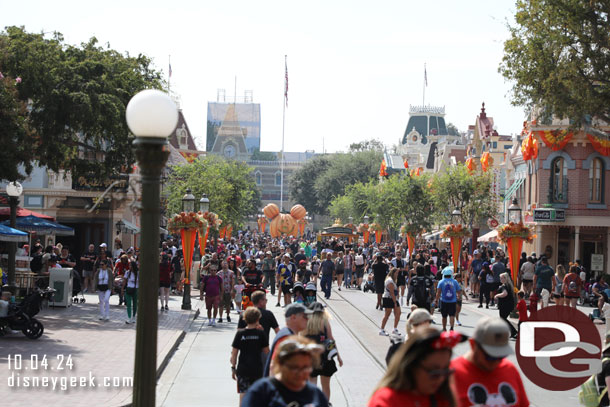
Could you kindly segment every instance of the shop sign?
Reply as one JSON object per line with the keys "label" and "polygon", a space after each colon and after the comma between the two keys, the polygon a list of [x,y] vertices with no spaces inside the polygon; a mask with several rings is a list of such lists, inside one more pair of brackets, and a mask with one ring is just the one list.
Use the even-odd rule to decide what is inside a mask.
{"label": "shop sign", "polygon": [[591,270],[594,271],[603,271],[603,266],[604,258],[603,254],[592,254],[591,257]]}
{"label": "shop sign", "polygon": [[565,222],[565,209],[549,208],[538,208],[534,210],[533,216],[534,218],[534,222]]}

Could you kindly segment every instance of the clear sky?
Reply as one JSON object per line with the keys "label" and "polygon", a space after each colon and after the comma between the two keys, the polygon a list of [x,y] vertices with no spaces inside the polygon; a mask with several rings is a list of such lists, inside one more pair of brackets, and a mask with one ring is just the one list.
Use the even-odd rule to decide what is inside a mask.
{"label": "clear sky", "polygon": [[172,67],[172,89],[180,93],[185,117],[200,149],[205,149],[207,102],[216,100],[217,89],[226,89],[227,95],[233,95],[236,76],[238,97],[248,90],[253,90],[254,101],[261,104],[261,150],[277,151],[281,148],[284,75],[284,55],[288,55],[289,103],[286,112],[285,139],[287,151],[322,150],[323,141],[328,152],[343,150],[352,142],[376,138],[391,146],[402,138],[407,123],[409,106],[422,104],[424,62],[427,66],[426,104],[446,106],[446,119],[463,131],[474,122],[483,101],[500,134],[518,133],[521,129],[525,110],[510,105],[509,86],[497,71],[503,52],[503,43],[507,36],[506,21],[513,21],[514,0],[446,0],[410,1],[311,0],[307,1],[277,0],[157,1],[106,0],[102,1],[26,1],[3,2],[0,15],[0,26],[23,25],[28,31],[61,32],[68,43],[78,44],[95,35],[102,44],[109,43],[112,48],[132,54],[143,53],[153,58],[156,68],[167,73],[170,54]]}

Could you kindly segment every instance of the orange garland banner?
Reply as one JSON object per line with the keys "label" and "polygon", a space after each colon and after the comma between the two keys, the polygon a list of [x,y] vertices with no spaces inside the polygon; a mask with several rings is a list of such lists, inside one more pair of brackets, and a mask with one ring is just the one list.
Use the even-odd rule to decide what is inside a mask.
{"label": "orange garland banner", "polygon": [[221,228],[219,232],[219,239],[224,239],[226,234],[227,227],[225,226]]}
{"label": "orange garland banner", "polygon": [[471,173],[476,169],[476,164],[474,160],[475,159],[471,157],[466,160],[465,164],[470,174]]}
{"label": "orange garland banner", "polygon": [[383,231],[379,230],[376,230],[375,233],[375,237],[376,241],[378,244],[381,243],[381,242]]}
{"label": "orange garland banner", "polygon": [[409,253],[410,258],[414,257],[413,256],[414,251],[415,241],[414,237],[409,233],[406,234],[408,235],[406,235]]}
{"label": "orange garland banner", "polygon": [[567,130],[540,130],[535,133],[540,137],[547,147],[551,148],[553,151],[557,151],[563,149],[567,144],[573,136],[573,133]]}
{"label": "orange garland banner", "polygon": [[387,165],[385,159],[383,159],[381,163],[379,174],[382,177],[387,177],[388,175],[387,170],[386,172]]}
{"label": "orange garland banner", "polygon": [[450,240],[451,251],[454,270],[454,273],[458,273],[459,267],[458,269],[460,256],[459,257],[462,241],[462,239],[458,237],[451,237]]}
{"label": "orange garland banner", "polygon": [[513,284],[516,286],[519,269],[520,256],[524,240],[519,237],[512,237],[507,239],[506,243],[507,245],[509,260],[511,271],[511,276],[513,280]]}
{"label": "orange garland banner", "polygon": [[490,154],[489,152],[484,152],[482,155],[480,160],[481,164],[482,171],[485,172],[488,170],[490,165],[493,165],[493,159]]}
{"label": "orange garland banner", "polygon": [[368,243],[370,239],[370,230],[369,232],[368,230],[363,232],[363,237],[364,243]]}
{"label": "orange garland banner", "polygon": [[205,248],[207,244],[207,242],[209,231],[209,226],[208,228],[207,226],[206,231],[204,236],[201,236],[201,233],[197,233],[199,234],[200,243],[199,241],[200,247],[200,255],[203,256],[205,255]]}
{"label": "orange garland banner", "polygon": [[231,238],[233,227],[229,225],[228,227],[227,225],[226,233],[225,235],[227,239],[231,239]]}
{"label": "orange garland banner", "polygon": [[185,269],[185,284],[190,284],[190,273],[192,264],[192,260],[194,248],[197,229],[191,228],[186,229],[181,229],[181,236],[183,249]]}
{"label": "orange garland banner", "polygon": [[587,133],[587,137],[597,152],[605,156],[610,156],[610,139],[605,139],[602,137]]}

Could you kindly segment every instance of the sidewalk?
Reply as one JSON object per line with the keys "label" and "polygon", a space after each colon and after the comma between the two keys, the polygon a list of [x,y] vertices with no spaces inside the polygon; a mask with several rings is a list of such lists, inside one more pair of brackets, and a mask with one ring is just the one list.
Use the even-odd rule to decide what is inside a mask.
{"label": "sidewalk", "polygon": [[[94,406],[122,406],[131,402],[131,393],[135,346],[136,324],[125,324],[126,310],[124,306],[118,306],[118,296],[112,296],[110,302],[110,321],[99,321],[98,298],[96,294],[85,294],[86,303],[73,305],[68,308],[45,308],[35,317],[43,323],[45,331],[42,337],[36,340],[27,339],[21,332],[0,338],[0,382],[4,390],[3,405],[10,406],[41,405],[81,406],[85,403]],[[182,296],[170,296],[169,311],[159,313],[157,363],[159,367],[183,336],[200,304],[197,296],[192,297],[192,311],[181,311]],[[21,370],[14,364],[9,369],[8,356],[14,359],[15,355],[20,355],[23,362]],[[23,379],[45,380],[49,380],[46,386],[41,382],[28,386]],[[79,381],[74,385],[70,383],[71,377],[85,377],[82,388]],[[42,363],[45,356],[48,363],[46,370]],[[73,364],[71,369],[67,363],[69,356]],[[104,387],[104,378],[109,378]],[[10,378],[16,380],[11,385]],[[52,380],[56,380],[54,390]],[[36,358],[39,362],[36,370]]]}

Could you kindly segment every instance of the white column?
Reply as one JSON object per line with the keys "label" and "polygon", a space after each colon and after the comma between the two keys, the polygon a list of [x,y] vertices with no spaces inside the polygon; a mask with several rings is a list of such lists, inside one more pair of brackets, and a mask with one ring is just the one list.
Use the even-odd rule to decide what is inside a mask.
{"label": "white column", "polygon": [[537,235],[535,248],[536,254],[539,258],[543,253],[542,252],[542,235],[543,227],[540,225],[536,225],[536,235]]}
{"label": "white column", "polygon": [[607,238],[606,263],[606,267],[605,272],[606,274],[610,274],[610,227],[608,227],[607,230]]}
{"label": "white column", "polygon": [[577,261],[575,260],[580,259],[580,226],[575,226],[574,243],[574,256],[571,261]]}

